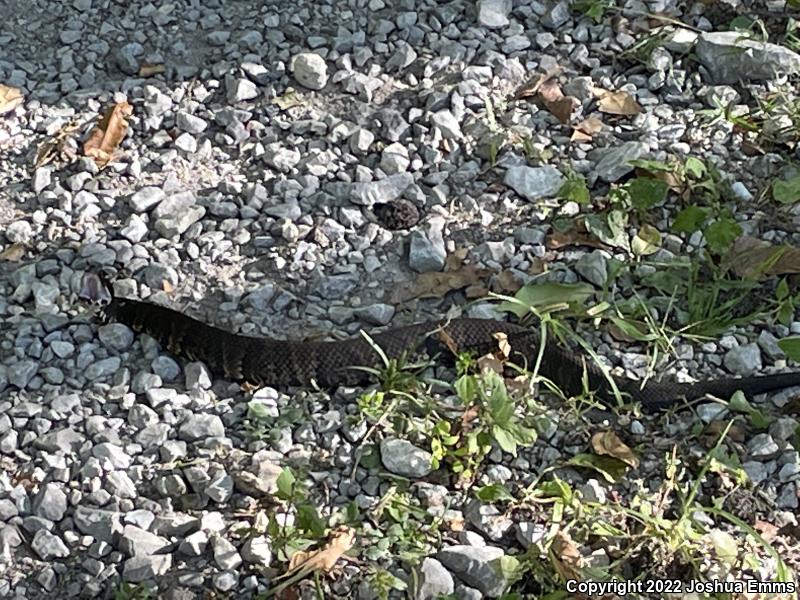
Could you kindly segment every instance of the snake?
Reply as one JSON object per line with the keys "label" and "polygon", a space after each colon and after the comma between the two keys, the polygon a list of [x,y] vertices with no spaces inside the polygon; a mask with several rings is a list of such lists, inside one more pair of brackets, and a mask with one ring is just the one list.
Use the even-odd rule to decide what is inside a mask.
{"label": "snake", "polygon": [[369,370],[380,366],[385,359],[398,360],[422,354],[432,357],[470,353],[476,357],[503,351],[512,363],[529,367],[536,365],[538,375],[549,380],[566,396],[577,396],[589,389],[604,404],[615,407],[620,399],[639,403],[645,411],[658,411],[707,396],[728,399],[738,390],[749,396],[800,385],[800,371],[738,378],[726,377],[690,383],[648,380],[644,383],[625,377],[612,376],[607,369],[575,350],[549,338],[542,348],[540,330],[497,319],[461,318],[438,320],[397,327],[336,341],[296,341],[244,335],[213,326],[165,306],[136,299],[115,297],[109,286],[105,286],[105,299],[95,280],[84,278],[83,297],[101,305],[102,321],[122,323],[137,333],[149,335],[172,354],[191,361],[202,361],[213,375],[257,387],[278,387],[317,385],[328,388],[369,383],[374,377]]}

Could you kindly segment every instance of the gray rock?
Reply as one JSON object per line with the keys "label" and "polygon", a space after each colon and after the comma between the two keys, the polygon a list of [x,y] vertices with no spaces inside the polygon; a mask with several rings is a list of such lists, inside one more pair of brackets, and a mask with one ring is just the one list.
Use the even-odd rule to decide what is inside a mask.
{"label": "gray rock", "polygon": [[753,343],[743,345],[734,347],[725,354],[723,361],[726,368],[733,373],[742,376],[749,376],[754,374],[762,369],[761,353],[758,344]]}
{"label": "gray rock", "polygon": [[190,114],[185,111],[179,111],[176,116],[176,124],[178,128],[187,133],[194,135],[200,134],[209,126],[207,121],[195,115]]}
{"label": "gray rock", "polygon": [[58,558],[66,558],[70,554],[69,550],[60,537],[44,529],[39,529],[34,535],[31,544],[31,548],[41,559],[46,561]]}
{"label": "gray rock", "polygon": [[111,465],[116,469],[127,469],[131,463],[131,457],[118,445],[108,442],[103,442],[93,445],[91,452],[94,457],[108,460]]}
{"label": "gray rock", "polygon": [[555,196],[565,181],[564,177],[558,169],[549,165],[541,167],[515,166],[507,168],[504,179],[504,183],[526,199],[532,201]]}
{"label": "gray rock", "polygon": [[392,319],[395,313],[395,306],[382,303],[378,303],[358,308],[354,312],[355,316],[367,323],[378,326],[387,325]]}
{"label": "gray rock", "polygon": [[49,520],[54,522],[58,522],[63,518],[67,508],[67,497],[59,484],[55,483],[48,483],[43,486],[35,497],[32,504],[32,508],[35,515]]}
{"label": "gray rock", "polygon": [[629,141],[621,144],[595,151],[592,154],[592,158],[599,159],[595,166],[594,170],[600,179],[607,182],[615,182],[635,169],[630,163],[631,160],[635,160],[644,156],[648,152],[648,148],[644,143],[633,141]]}
{"label": "gray rock", "polygon": [[419,578],[419,586],[414,596],[415,600],[435,600],[443,596],[447,596],[453,593],[454,589],[454,582],[451,575],[437,559],[428,557],[424,559],[420,568]]}
{"label": "gray rock", "polygon": [[137,42],[132,42],[122,46],[114,55],[117,65],[121,71],[129,75],[137,75],[140,67],[138,57],[144,53],[144,47]]}
{"label": "gray rock", "polygon": [[258,89],[254,83],[248,79],[242,78],[236,79],[230,78],[226,83],[226,90],[227,100],[231,103],[238,103],[253,99],[258,96]]}
{"label": "gray rock", "polygon": [[32,360],[23,360],[7,367],[6,375],[8,383],[20,389],[24,389],[37,372],[39,367],[39,363]]}
{"label": "gray rock", "polygon": [[559,29],[570,20],[570,6],[568,2],[562,0],[551,7],[540,20],[543,26],[549,29]]}
{"label": "gray rock", "polygon": [[779,72],[791,75],[800,74],[800,55],[780,45],[749,39],[737,31],[701,32],[695,46],[695,54],[700,63],[704,65],[715,83],[723,84],[728,83],[732,84],[744,80],[756,81],[773,80]]}
{"label": "gray rock", "polygon": [[116,351],[123,351],[129,348],[132,344],[134,340],[134,334],[126,325],[119,323],[112,323],[98,327],[98,336],[101,342],[107,347]]}
{"label": "gray rock", "polygon": [[224,570],[235,569],[242,564],[242,559],[239,553],[233,544],[221,535],[216,535],[211,538],[213,556],[215,562],[219,568]]}
{"label": "gray rock", "polygon": [[170,540],[147,531],[139,527],[131,525],[125,525],[120,541],[120,550],[130,556],[149,556],[155,554],[160,554],[163,549],[167,548],[170,544]]}
{"label": "gray rock", "polygon": [[458,576],[464,583],[479,590],[485,595],[491,597],[498,597],[504,592],[508,582],[498,567],[498,563],[504,552],[501,548],[490,546],[479,547],[464,545],[455,545],[444,548],[438,552],[436,558],[447,568]]}
{"label": "gray rock", "polygon": [[92,364],[84,371],[84,375],[87,379],[92,380],[100,379],[108,377],[116,373],[120,369],[121,361],[119,357],[114,356],[96,362]]}
{"label": "gray rock", "polygon": [[119,498],[134,499],[138,497],[137,488],[135,484],[124,471],[111,471],[106,477],[106,488],[108,492]]}
{"label": "gray rock", "polygon": [[394,438],[387,438],[381,441],[380,450],[382,463],[387,470],[396,474],[414,479],[424,477],[432,471],[432,455],[427,451],[417,447],[405,440]]}
{"label": "gray rock", "polygon": [[293,74],[296,81],[305,87],[314,90],[320,90],[324,88],[327,82],[327,65],[324,59],[319,54],[307,52],[296,55],[292,62]]}
{"label": "gray rock", "polygon": [[430,226],[424,231],[417,230],[412,233],[409,248],[409,266],[414,270],[420,273],[442,270],[445,264],[447,254],[442,232],[444,223],[437,219],[431,222]]}
{"label": "gray rock", "polygon": [[153,579],[155,577],[165,575],[170,569],[172,565],[172,554],[162,554],[160,555],[135,556],[126,560],[123,566],[122,579],[128,582],[137,583]]}
{"label": "gray rock", "polygon": [[473,499],[468,502],[464,510],[464,515],[470,524],[483,533],[490,539],[494,541],[500,541],[511,528],[513,525],[513,520],[491,504],[484,504],[477,500]]}
{"label": "gray rock", "polygon": [[776,337],[766,330],[762,330],[759,335],[757,342],[762,351],[773,361],[780,359],[785,358],[785,354],[778,345],[778,340]]}
{"label": "gray rock", "polygon": [[453,139],[457,140],[463,138],[463,134],[459,122],[450,110],[444,109],[431,114],[431,121],[432,125],[439,129],[444,137],[448,139]]}
{"label": "gray rock", "polygon": [[756,434],[752,439],[747,442],[748,453],[750,457],[757,460],[766,461],[776,457],[781,451],[779,446],[773,439],[771,435],[767,433]]}
{"label": "gray rock", "polygon": [[414,176],[407,172],[391,175],[378,181],[350,183],[337,183],[329,184],[326,189],[338,198],[359,205],[370,207],[377,203],[388,203],[402,196],[408,187],[414,183]]}
{"label": "gray rock", "polygon": [[224,425],[219,416],[211,414],[189,414],[179,427],[179,438],[189,442],[210,437],[224,437],[225,433]]}
{"label": "gray rock", "polygon": [[164,200],[166,196],[163,190],[157,187],[149,186],[140,189],[131,196],[129,200],[132,209],[137,213],[142,213],[146,212]]}
{"label": "gray rock", "polygon": [[51,181],[51,169],[47,167],[38,167],[35,171],[31,182],[34,193],[40,193],[50,185]]}
{"label": "gray rock", "polygon": [[201,556],[205,553],[208,543],[208,536],[205,531],[199,530],[185,537],[181,542],[179,546],[179,551],[189,556]]}
{"label": "gray rock", "polygon": [[241,547],[241,555],[244,560],[253,564],[258,564],[267,567],[272,559],[272,555],[271,546],[268,539],[264,536],[255,536],[247,540]]}
{"label": "gray rock", "polygon": [[596,250],[589,253],[582,255],[575,264],[575,270],[582,276],[597,287],[602,288],[606,283],[608,276],[607,266],[609,257],[606,253],[600,250]]}
{"label": "gray rock", "polygon": [[129,218],[127,223],[120,231],[121,235],[132,243],[137,243],[143,240],[147,236],[148,230],[147,224],[136,214],[132,214]]}
{"label": "gray rock", "polygon": [[502,28],[508,26],[509,22],[508,16],[511,12],[512,6],[511,0],[480,0],[478,4],[478,21],[481,26],[489,28]]}

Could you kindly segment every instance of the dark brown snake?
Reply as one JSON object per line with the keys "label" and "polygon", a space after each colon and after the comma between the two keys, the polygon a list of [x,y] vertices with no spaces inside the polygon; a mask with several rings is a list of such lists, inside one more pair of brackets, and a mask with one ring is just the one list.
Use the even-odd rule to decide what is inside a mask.
{"label": "dark brown snake", "polygon": [[[380,365],[379,355],[363,336],[332,342],[295,342],[239,335],[209,325],[166,307],[135,300],[113,298],[103,310],[105,317],[127,325],[137,332],[147,333],[175,355],[204,362],[215,375],[259,386],[305,385],[315,381],[322,387],[362,384],[370,381],[370,374],[351,368],[357,366],[375,367]],[[539,333],[521,326],[497,320],[463,318],[450,321],[431,322],[390,329],[371,335],[372,340],[391,358],[399,358],[405,351],[413,351],[423,345],[428,354],[470,351],[478,356],[498,349],[494,333],[505,333],[512,348],[512,362],[522,365],[534,366],[539,350]],[[649,382],[642,388],[639,382],[622,378],[614,379],[617,389],[630,400],[639,401],[645,410],[665,409],[686,400],[693,400],[708,394],[727,400],[737,389],[749,396],[800,384],[800,372],[753,377],[717,379],[690,384],[670,382]],[[538,373],[553,382],[567,395],[579,395],[583,390],[584,367],[590,388],[596,392],[599,399],[610,405],[615,405],[615,394],[608,379],[593,361],[548,340]]]}

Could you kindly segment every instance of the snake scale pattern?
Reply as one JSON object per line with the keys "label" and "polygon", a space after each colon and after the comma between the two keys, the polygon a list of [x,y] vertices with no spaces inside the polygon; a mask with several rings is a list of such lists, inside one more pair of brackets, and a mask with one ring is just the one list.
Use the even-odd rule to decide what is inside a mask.
{"label": "snake scale pattern", "polygon": [[[112,298],[103,310],[106,319],[124,323],[137,332],[148,334],[175,355],[204,362],[215,375],[257,386],[268,385],[276,387],[309,384],[312,380],[324,387],[367,383],[370,375],[350,367],[380,365],[379,355],[363,336],[333,342],[297,342],[239,335],[210,325],[163,306],[136,300]],[[539,334],[527,328],[499,320],[462,318],[449,321],[436,321],[389,329],[370,336],[391,359],[423,346],[428,354],[470,351],[479,356],[498,348],[494,333],[505,333],[512,349],[511,360],[517,364],[534,365],[539,349]],[[717,379],[695,383],[649,382],[643,387],[635,381],[618,377],[614,380],[618,390],[647,410],[658,410],[710,394],[727,400],[737,389],[749,395],[800,385],[800,371],[754,377]],[[599,399],[612,406],[616,401],[611,383],[593,361],[548,340],[539,373],[553,382],[567,395],[578,395],[583,389],[584,364],[590,388],[595,390]]]}

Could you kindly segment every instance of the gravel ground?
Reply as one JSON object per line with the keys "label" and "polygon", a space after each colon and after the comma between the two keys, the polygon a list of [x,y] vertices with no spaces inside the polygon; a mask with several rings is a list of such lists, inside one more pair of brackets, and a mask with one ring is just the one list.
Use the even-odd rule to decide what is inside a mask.
{"label": "gravel ground", "polygon": [[[613,258],[630,261],[620,248],[557,247],[547,242],[553,220],[592,211],[590,206],[554,199],[569,174],[583,174],[594,198],[631,175],[630,160],[698,156],[721,170],[735,195],[737,219],[745,233],[773,242],[798,243],[799,211],[788,208],[780,216],[752,201],[793,154],[789,145],[776,152],[748,153],[731,121],[708,122],[702,112],[726,103],[752,105],[757,91],[795,93],[784,74],[800,75],[800,55],[778,44],[742,52],[740,34],[724,32],[733,15],[752,9],[780,15],[784,7],[635,0],[594,20],[559,2],[484,0],[478,2],[177,0],[170,2],[0,0],[0,83],[21,90],[25,100],[0,116],[0,597],[21,598],[255,597],[273,587],[287,567],[282,535],[297,521],[300,498],[333,528],[348,510],[363,513],[349,561],[342,560],[317,584],[295,586],[299,597],[495,598],[504,593],[510,576],[491,565],[543,546],[545,517],[534,503],[507,511],[433,470],[432,457],[421,437],[366,417],[359,391],[259,390],[252,395],[227,381],[212,381],[201,364],[178,362],[149,339],[119,324],[99,325],[76,298],[84,271],[106,270],[118,276],[117,293],[168,304],[212,323],[253,335],[316,339],[458,313],[491,317],[493,305],[470,302],[490,289],[507,293],[535,281],[604,283]],[[797,513],[800,478],[795,417],[785,413],[757,435],[747,428],[731,449],[754,485],[724,499],[749,524],[759,519],[795,533],[775,542],[797,569]],[[695,460],[709,451],[689,436],[697,422],[724,424],[728,413],[708,403],[670,419],[613,417],[613,426],[641,455],[637,468],[614,486],[586,471],[566,469],[559,476],[599,504],[662,484],[664,456],[677,444]],[[598,423],[552,408],[536,442],[513,456],[494,446],[474,483],[524,489],[551,465],[584,451]],[[703,344],[678,343],[677,376],[787,368],[775,339],[800,331],[800,322],[740,329]],[[513,99],[520,88],[557,67],[560,86],[573,101],[571,125],[596,116],[606,127],[583,141],[532,98]],[[129,132],[105,169],[80,151],[99,114],[123,100],[133,106]],[[642,376],[647,357],[587,327],[586,338],[622,372]],[[412,292],[420,277],[467,264],[486,270],[484,280],[426,294]],[[686,238],[666,232],[656,259],[696,254],[705,241],[699,232]],[[624,92],[642,108],[626,115],[599,111],[594,87]],[[398,487],[414,510],[390,512],[404,534],[379,517]],[[665,233],[677,210],[673,199],[652,209],[653,226]],[[687,25],[660,31],[657,44],[646,46],[659,22],[646,14],[664,14]],[[578,548],[594,567],[610,562],[603,548]],[[762,406],[779,412],[792,399],[789,393],[762,399]],[[279,476],[288,465],[300,483],[289,495]],[[775,563],[764,553],[755,574],[774,578]],[[356,461],[366,439],[380,459]],[[310,542],[313,549],[336,537],[327,529]],[[61,141],[45,161],[41,145]]]}

